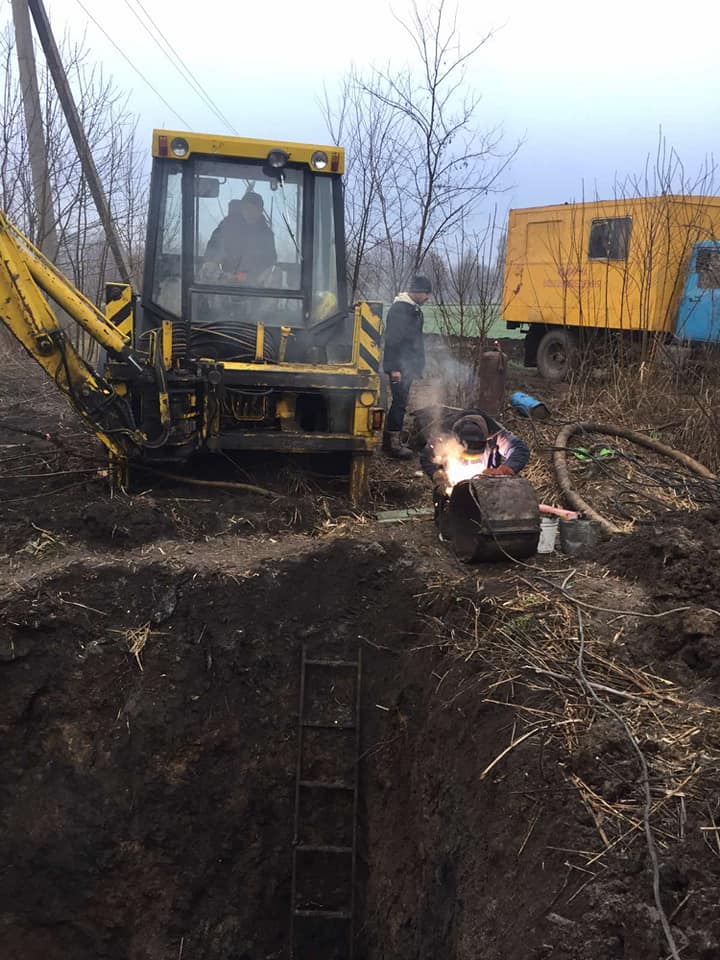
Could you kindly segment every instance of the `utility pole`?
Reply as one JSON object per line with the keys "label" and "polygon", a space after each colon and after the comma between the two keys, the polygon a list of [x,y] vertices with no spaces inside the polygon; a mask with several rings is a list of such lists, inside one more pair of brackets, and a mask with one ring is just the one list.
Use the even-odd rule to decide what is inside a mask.
{"label": "utility pole", "polygon": [[27,0],[12,0],[12,8],[20,82],[34,195],[38,219],[36,235],[37,246],[52,260],[57,256],[58,245],[55,219],[53,211],[45,138],[43,132],[41,110],[30,18]]}
{"label": "utility pole", "polygon": [[[27,0],[58,96],[92,196],[101,221],[121,279],[126,283],[130,283],[130,275],[126,264],[121,242],[87,141],[42,0]],[[13,0],[13,5],[20,0]]]}

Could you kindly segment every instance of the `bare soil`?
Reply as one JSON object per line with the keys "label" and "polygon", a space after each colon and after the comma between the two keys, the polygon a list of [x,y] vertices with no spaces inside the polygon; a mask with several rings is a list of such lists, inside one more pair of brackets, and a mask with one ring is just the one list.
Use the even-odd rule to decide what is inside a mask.
{"label": "bare soil", "polygon": [[[577,611],[559,589],[586,603],[587,669],[611,707],[624,709],[649,766],[662,907],[683,958],[720,960],[720,812],[718,808],[720,617],[715,613],[720,525],[717,510],[675,519],[607,545],[594,562],[538,557],[529,565],[460,566],[438,541],[432,522],[380,523],[378,511],[428,504],[428,489],[415,464],[373,463],[372,507],[361,514],[346,501],[342,483],[310,474],[291,463],[222,465],[223,478],[267,485],[273,498],[138,477],[131,496],[109,497],[101,452],[47,382],[17,359],[0,386],[0,678],[0,955],[5,960],[268,960],[288,957],[300,656],[362,659],[360,782],[355,956],[369,960],[541,960],[659,960],[670,955],[653,894],[652,856],[643,835],[641,771],[625,728],[580,684]],[[303,819],[317,842],[346,843],[351,829],[346,808],[324,808],[318,798]],[[352,776],[356,760],[338,732],[318,747],[313,774]],[[307,934],[298,957],[348,957],[340,926]],[[305,902],[339,895],[330,865],[306,874]],[[340,713],[349,709],[348,691],[340,686],[328,692]],[[656,619],[632,615],[690,608]]]}
{"label": "bare soil", "polygon": [[691,681],[693,675],[703,678],[705,687],[720,698],[720,614],[714,611],[720,592],[720,508],[712,507],[695,513],[684,511],[663,517],[662,522],[645,526],[604,550],[604,559],[611,570],[645,586],[657,609],[677,609],[677,613],[646,625],[640,632],[640,641],[648,656],[673,663],[685,681]]}

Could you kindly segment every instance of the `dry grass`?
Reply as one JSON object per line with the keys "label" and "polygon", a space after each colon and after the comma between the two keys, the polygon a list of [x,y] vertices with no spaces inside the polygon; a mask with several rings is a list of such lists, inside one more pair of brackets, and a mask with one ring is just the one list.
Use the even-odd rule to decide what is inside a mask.
{"label": "dry grass", "polygon": [[[720,493],[719,485],[697,477],[684,467],[659,453],[644,449],[623,438],[593,433],[585,436],[575,435],[571,440],[577,446],[567,451],[567,463],[574,488],[584,499],[621,529],[628,531],[637,523],[649,522],[662,517],[666,512],[699,510],[718,500]],[[552,456],[560,427],[556,422],[532,424],[513,418],[512,428],[523,436],[534,454],[524,474],[533,485],[541,502],[558,503],[560,494],[552,461]],[[578,459],[573,454],[573,449],[595,449],[595,459],[590,461]],[[597,448],[609,448],[614,454],[608,458],[598,456]],[[609,419],[605,421],[627,425],[627,420]],[[651,436],[658,431],[648,430]]]}
{"label": "dry grass", "polygon": [[[372,510],[382,509],[388,506],[406,506],[427,505],[428,501],[429,484],[424,476],[408,476],[408,463],[390,459],[380,454],[370,459],[369,478],[369,505]],[[418,471],[418,463],[412,460],[413,474]]]}
{"label": "dry grass", "polygon": [[136,660],[140,670],[144,670],[141,655],[151,634],[151,628],[150,621],[139,627],[129,628],[125,633],[125,638],[129,652]]}
{"label": "dry grass", "polygon": [[[438,621],[444,642],[458,657],[459,686],[451,702],[471,694],[508,710],[515,718],[507,745],[483,772],[500,771],[508,754],[531,736],[546,745],[554,743],[564,758],[565,775],[585,807],[598,837],[594,848],[575,852],[576,868],[596,872],[608,852],[624,852],[636,842],[644,842],[645,811],[639,766],[632,751],[632,740],[646,758],[651,799],[649,816],[659,851],[684,837],[688,824],[688,803],[709,811],[701,831],[707,845],[720,848],[711,809],[720,761],[720,710],[644,666],[635,665],[626,654],[625,617],[615,618],[614,628],[608,630],[607,618],[597,614],[585,620],[582,662],[579,658],[581,640],[576,607],[534,581],[531,572],[526,583],[517,585],[515,595],[504,602],[468,597],[468,616],[463,628],[449,630]],[[479,673],[464,674],[460,665],[471,659],[483,666]],[[592,763],[577,763],[583,751],[592,753]]]}
{"label": "dry grass", "polygon": [[701,355],[696,362],[680,364],[666,347],[659,345],[652,361],[641,363],[609,364],[601,370],[587,366],[579,372],[570,385],[563,406],[563,419],[592,419],[599,422],[618,423],[643,432],[652,431],[667,444],[683,451],[706,465],[715,472],[720,472],[720,419],[717,414],[720,403],[720,364],[713,354]]}

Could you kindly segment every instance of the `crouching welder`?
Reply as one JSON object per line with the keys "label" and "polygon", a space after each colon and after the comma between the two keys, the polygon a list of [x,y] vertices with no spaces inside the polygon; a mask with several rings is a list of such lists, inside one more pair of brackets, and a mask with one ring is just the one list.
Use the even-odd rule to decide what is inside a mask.
{"label": "crouching welder", "polygon": [[484,412],[477,410],[465,410],[451,425],[448,431],[431,438],[422,451],[420,457],[421,467],[433,482],[433,499],[437,513],[449,497],[453,486],[462,480],[468,480],[478,476],[512,477],[521,472],[528,462],[530,451],[524,442]]}

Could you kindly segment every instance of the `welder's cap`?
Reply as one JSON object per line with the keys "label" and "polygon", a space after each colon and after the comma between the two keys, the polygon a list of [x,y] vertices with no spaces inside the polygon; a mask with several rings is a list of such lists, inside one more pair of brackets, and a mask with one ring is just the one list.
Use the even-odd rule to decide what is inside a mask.
{"label": "welder's cap", "polygon": [[484,417],[477,415],[468,415],[460,418],[453,426],[453,433],[468,451],[482,451],[485,447],[489,432],[487,422]]}
{"label": "welder's cap", "polygon": [[424,276],[416,275],[411,279],[407,292],[410,293],[415,293],[432,294],[432,286],[430,280]]}

